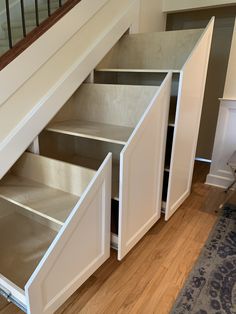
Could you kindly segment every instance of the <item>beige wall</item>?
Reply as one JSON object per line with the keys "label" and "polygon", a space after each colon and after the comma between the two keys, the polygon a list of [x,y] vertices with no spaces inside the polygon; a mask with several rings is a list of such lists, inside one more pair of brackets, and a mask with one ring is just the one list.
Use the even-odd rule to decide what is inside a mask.
{"label": "beige wall", "polygon": [[228,0],[163,0],[163,11],[167,12],[184,10],[197,9],[204,8],[208,8],[216,6],[223,5],[236,4],[236,1]]}
{"label": "beige wall", "polygon": [[236,22],[235,20],[235,24],[233,37],[232,42],[230,55],[228,67],[227,72],[225,87],[224,93],[223,97],[231,99],[231,98],[236,99]]}
{"label": "beige wall", "polygon": [[162,0],[141,0],[140,3],[140,32],[141,32],[165,31],[166,18],[166,14],[162,12]]}

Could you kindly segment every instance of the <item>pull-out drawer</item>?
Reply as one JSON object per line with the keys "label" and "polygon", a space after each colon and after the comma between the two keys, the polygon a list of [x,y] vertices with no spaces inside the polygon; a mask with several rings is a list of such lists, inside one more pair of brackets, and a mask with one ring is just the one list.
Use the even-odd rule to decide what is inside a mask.
{"label": "pull-out drawer", "polygon": [[167,74],[160,87],[154,86],[141,86],[98,84],[83,84],[71,98],[39,137],[40,154],[75,163],[90,168],[96,168],[97,163],[110,151],[113,155],[112,188],[112,196],[114,200],[119,201],[118,218],[118,234],[112,237],[118,250],[118,259],[122,259],[161,216],[161,199],[163,178],[164,160],[171,82],[171,74]]}
{"label": "pull-out drawer", "polygon": [[193,168],[196,151],[206,77],[214,22],[213,17],[205,29],[183,30],[173,31],[157,32],[146,34],[126,34],[114,46],[97,66],[94,75],[94,83],[119,84],[159,85],[166,72],[170,71],[173,73],[172,80],[172,89],[170,105],[169,124],[168,136],[166,150],[167,151],[164,177],[163,200],[163,209],[166,221],[170,218],[189,195],[191,190]]}
{"label": "pull-out drawer", "polygon": [[38,314],[47,313],[52,313],[110,256],[110,209],[111,187],[111,154],[107,155],[101,166],[96,171],[29,153],[25,153],[17,162],[6,176],[0,181],[0,232],[1,236],[0,283],[0,292],[28,313]]}

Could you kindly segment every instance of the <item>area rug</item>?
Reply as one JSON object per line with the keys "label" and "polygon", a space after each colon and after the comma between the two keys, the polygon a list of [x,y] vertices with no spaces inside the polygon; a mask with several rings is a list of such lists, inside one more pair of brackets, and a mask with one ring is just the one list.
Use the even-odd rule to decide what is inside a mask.
{"label": "area rug", "polygon": [[219,217],[201,253],[183,288],[180,293],[170,313],[175,314],[236,314],[236,206],[228,204],[222,209]]}

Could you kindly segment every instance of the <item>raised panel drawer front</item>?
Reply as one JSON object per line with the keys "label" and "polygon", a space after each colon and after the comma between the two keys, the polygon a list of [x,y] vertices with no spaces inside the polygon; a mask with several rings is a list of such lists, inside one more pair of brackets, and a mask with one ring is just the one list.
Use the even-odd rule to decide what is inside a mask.
{"label": "raised panel drawer front", "polygon": [[110,222],[111,176],[112,154],[107,155],[97,171],[25,152],[8,173],[0,182],[0,226],[1,244],[0,275],[0,287],[1,293],[28,313],[33,314],[52,313],[73,293],[79,288],[110,255]]}
{"label": "raised panel drawer front", "polygon": [[129,140],[121,152],[120,156],[119,215],[118,246],[118,259],[121,260],[131,249],[159,219],[161,215],[161,203],[165,148],[167,128],[172,75],[169,73],[152,99],[147,109],[140,120]]}

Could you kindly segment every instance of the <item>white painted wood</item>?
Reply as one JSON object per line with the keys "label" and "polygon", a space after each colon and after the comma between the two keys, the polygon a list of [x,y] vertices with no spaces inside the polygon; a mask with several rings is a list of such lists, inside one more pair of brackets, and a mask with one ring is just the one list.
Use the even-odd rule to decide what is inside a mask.
{"label": "white painted wood", "polygon": [[[127,68],[102,68],[98,67],[97,69],[96,67],[96,72],[120,72],[137,73],[167,73],[170,71],[167,69],[143,69],[137,68],[133,69]],[[178,73],[181,71],[179,70],[171,70],[173,74],[174,73]]]}
{"label": "white painted wood", "polygon": [[195,9],[196,10],[203,9],[220,6],[231,5],[235,4],[236,2],[232,0],[183,0],[177,0],[179,1],[173,0],[163,0],[163,11],[166,12],[175,12]]}
{"label": "white painted wood", "polygon": [[119,209],[118,255],[120,261],[143,236],[160,217],[161,213],[161,200],[164,164],[164,157],[166,140],[166,136],[171,86],[171,73],[169,73],[136,127],[131,137],[121,153],[120,168],[120,186]]}
{"label": "white painted wood", "polygon": [[229,59],[228,64],[227,72],[226,77],[225,84],[223,97],[226,98],[234,98],[235,100],[236,96],[236,88],[235,84],[236,72],[236,18],[235,20],[234,29],[231,46]]}
{"label": "white painted wood", "polygon": [[94,71],[92,71],[88,76],[85,81],[85,83],[94,83]]}
{"label": "white painted wood", "polygon": [[198,29],[196,30],[188,30],[174,31],[138,34],[125,35],[108,54],[97,67],[98,69],[102,68],[123,69],[131,69],[135,70],[140,69],[151,70],[155,69],[162,70],[181,70],[193,48],[201,35],[202,31]]}
{"label": "white painted wood", "polygon": [[[175,69],[172,73],[180,73],[180,80],[173,80],[172,87],[173,107],[171,100],[171,105],[169,119],[169,126],[174,128],[173,146],[171,156],[171,163],[169,160],[167,167],[170,179],[167,192],[166,213],[166,220],[170,217],[190,193],[195,149],[198,133],[206,75],[213,24],[212,20],[205,31],[201,30],[195,30],[148,34],[125,35],[107,55],[98,66],[96,70],[98,74],[98,82],[107,82],[110,78],[113,83],[124,84],[133,84],[137,82],[145,84],[149,83],[154,84],[158,77],[150,77],[155,73],[160,73],[166,69]],[[157,51],[158,45],[162,47]],[[186,152],[183,157],[183,151]],[[171,53],[175,57],[170,56]]]}
{"label": "white painted wood", "polygon": [[38,154],[40,154],[39,145],[39,141],[37,136],[33,141],[28,148],[27,152],[28,151],[32,153],[40,155]]}
{"label": "white painted wood", "polygon": [[110,216],[111,182],[111,154],[109,154],[77,204],[73,210],[36,269],[27,283],[25,287],[27,301],[28,313],[39,314],[47,313],[51,314],[108,258],[110,254]]}
{"label": "white painted wood", "polygon": [[101,123],[88,121],[76,120],[66,120],[68,121],[55,122],[50,124],[47,128],[48,131],[58,132],[59,133],[71,135],[88,138],[103,141],[120,144],[125,144],[130,136],[133,130],[133,128],[123,126]]}
{"label": "white painted wood", "polygon": [[[75,34],[79,31],[84,24],[89,21],[90,18],[106,4],[107,0],[88,0],[86,1],[80,1],[76,7],[67,14],[55,25],[44,34],[18,57],[0,72],[0,83],[2,87],[0,97],[0,106],[26,81],[46,62]],[[12,15],[13,20],[17,15],[16,13]]]}
{"label": "white painted wood", "polygon": [[[137,18],[136,10],[137,0],[111,0],[96,14],[72,37],[66,42],[62,48],[56,51],[52,58],[48,59],[24,84],[20,86],[19,90],[14,90],[13,94],[8,90],[7,95],[7,99],[4,104],[0,107],[0,122],[1,126],[0,133],[0,179],[27,148],[33,140],[49,122],[96,66],[98,63]],[[31,53],[18,69],[17,73],[21,73],[21,70],[30,67],[29,60],[31,61]],[[14,66],[10,76],[10,81],[14,77],[16,72]],[[43,46],[49,48],[52,43],[52,39],[48,45],[43,40]],[[5,85],[1,84],[3,90],[5,91]],[[61,37],[53,36],[54,39]],[[41,53],[42,49],[36,50]],[[12,84],[7,84],[8,88]]]}
{"label": "white painted wood", "polygon": [[24,290],[19,288],[19,287],[9,280],[2,275],[0,273],[0,288],[7,292],[7,291],[22,305],[25,309],[26,305],[26,299],[25,295]]}
{"label": "white painted wood", "polygon": [[174,133],[171,159],[167,200],[165,212],[165,219],[168,220],[187,197],[190,193],[191,187],[193,170],[198,134],[205,84],[210,50],[214,21],[214,17],[208,25],[182,70],[180,77],[179,92]]}
{"label": "white painted wood", "polygon": [[227,100],[221,99],[220,103],[220,107],[216,132],[213,153],[212,158],[212,162],[210,172],[207,177],[206,182],[207,184],[223,188],[227,188],[233,180],[233,176],[231,171],[227,163],[229,159],[232,154],[236,149],[236,100]]}

